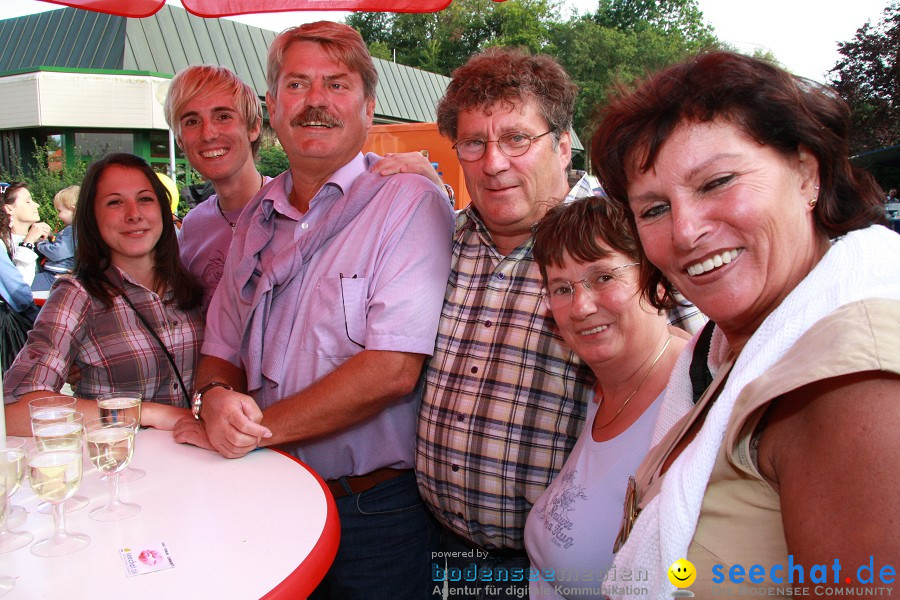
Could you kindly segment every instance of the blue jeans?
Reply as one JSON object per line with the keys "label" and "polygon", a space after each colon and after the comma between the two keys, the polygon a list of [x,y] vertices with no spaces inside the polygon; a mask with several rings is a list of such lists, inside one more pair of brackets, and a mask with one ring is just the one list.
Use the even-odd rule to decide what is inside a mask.
{"label": "blue jeans", "polygon": [[333,599],[421,599],[428,583],[429,567],[429,548],[433,546],[439,533],[436,523],[420,498],[414,473],[410,471],[380,484],[365,492],[336,499],[341,525],[341,540],[335,560],[322,582],[310,596],[312,600]]}
{"label": "blue jeans", "polygon": [[529,585],[530,561],[526,555],[515,556],[503,551],[493,553],[478,549],[445,530],[440,533],[440,543],[437,550],[432,549],[432,555],[428,598],[463,598],[479,600],[499,599],[508,600],[520,600],[529,596]]}

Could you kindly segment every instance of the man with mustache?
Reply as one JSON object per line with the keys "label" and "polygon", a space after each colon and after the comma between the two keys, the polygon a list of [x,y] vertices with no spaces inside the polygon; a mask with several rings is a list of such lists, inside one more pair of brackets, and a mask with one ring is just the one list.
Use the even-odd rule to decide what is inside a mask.
{"label": "man with mustache", "polygon": [[220,280],[236,222],[245,206],[267,180],[256,169],[254,158],[260,146],[262,114],[261,102],[255,92],[234,73],[225,67],[206,65],[186,67],[173,78],[167,94],[164,110],[167,122],[175,134],[175,139],[191,166],[214,185],[215,193],[190,211],[183,220],[180,239],[180,256],[187,269],[198,278],[204,290],[203,308],[205,312]]}
{"label": "man with mustache", "polygon": [[373,119],[377,74],[362,38],[350,27],[328,21],[290,28],[276,37],[268,53],[266,100],[274,128],[288,156],[291,168],[268,183],[250,202],[239,219],[221,283],[211,302],[194,406],[208,436],[185,440],[212,448],[228,457],[240,457],[259,445],[275,445],[308,463],[326,479],[338,505],[342,539],[336,560],[313,598],[420,598],[427,579],[430,518],[418,494],[414,472],[415,431],[420,397],[415,389],[424,360],[432,351],[449,270],[452,216],[442,191],[421,175],[402,174],[386,177],[367,171],[379,157],[360,153]]}
{"label": "man with mustache", "polygon": [[[532,255],[532,228],[548,210],[568,197],[593,193],[591,189],[569,191],[567,174],[572,148],[570,133],[577,89],[561,66],[548,55],[529,56],[517,50],[493,49],[474,56],[456,71],[437,112],[439,130],[454,142],[472,203],[457,215],[451,272],[434,354],[425,366],[425,389],[418,428],[417,469],[422,495],[442,526],[441,556],[432,567],[433,579],[445,578],[449,595],[464,595],[463,582],[453,583],[453,574],[477,564],[479,581],[513,581],[512,585],[481,586],[483,597],[521,598],[528,594],[529,561],[524,547],[524,527],[529,510],[563,465],[584,423],[586,404],[595,377],[566,346],[541,301],[541,275]],[[698,327],[697,321],[678,324],[685,329]]]}

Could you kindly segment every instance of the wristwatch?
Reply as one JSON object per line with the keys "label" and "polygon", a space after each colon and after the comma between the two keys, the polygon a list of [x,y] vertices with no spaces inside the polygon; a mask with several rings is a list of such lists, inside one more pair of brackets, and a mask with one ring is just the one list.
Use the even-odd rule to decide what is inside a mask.
{"label": "wristwatch", "polygon": [[215,387],[221,387],[227,390],[233,390],[232,386],[222,382],[210,382],[195,392],[192,399],[191,411],[195,419],[199,420],[202,406],[203,395],[211,389]]}

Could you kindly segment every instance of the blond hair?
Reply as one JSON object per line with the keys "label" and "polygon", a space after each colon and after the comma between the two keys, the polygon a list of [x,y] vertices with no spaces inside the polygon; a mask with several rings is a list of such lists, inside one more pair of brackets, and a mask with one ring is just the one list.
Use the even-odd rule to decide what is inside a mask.
{"label": "blond hair", "polygon": [[[193,65],[182,70],[172,79],[164,105],[164,112],[167,123],[180,142],[181,136],[181,127],[180,118],[186,104],[193,98],[202,97],[221,92],[230,95],[234,100],[237,111],[246,124],[248,132],[262,123],[262,108],[260,99],[254,91],[232,71],[225,67],[210,65]],[[252,154],[256,155],[262,139],[261,134],[251,144]]]}
{"label": "blond hair", "polygon": [[72,185],[62,189],[56,193],[53,199],[55,205],[60,204],[70,210],[75,211],[80,190],[80,185]]}

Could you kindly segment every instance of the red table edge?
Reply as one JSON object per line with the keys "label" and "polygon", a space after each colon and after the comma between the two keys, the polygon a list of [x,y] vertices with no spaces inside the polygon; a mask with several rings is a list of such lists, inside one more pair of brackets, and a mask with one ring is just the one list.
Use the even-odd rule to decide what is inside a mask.
{"label": "red table edge", "polygon": [[329,489],[319,474],[295,457],[281,450],[271,448],[275,451],[298,463],[314,476],[325,494],[327,509],[326,520],[321,536],[307,557],[281,582],[264,596],[262,600],[295,600],[299,598],[307,598],[322,580],[333,562],[336,555],[340,539],[340,524],[335,501]]}

